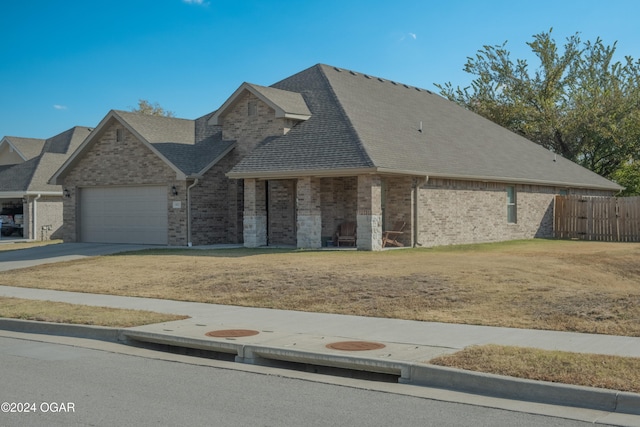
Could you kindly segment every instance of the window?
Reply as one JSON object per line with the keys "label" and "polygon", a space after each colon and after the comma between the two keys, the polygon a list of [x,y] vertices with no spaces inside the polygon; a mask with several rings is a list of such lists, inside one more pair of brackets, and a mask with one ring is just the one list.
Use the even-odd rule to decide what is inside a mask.
{"label": "window", "polygon": [[256,116],[257,114],[257,103],[254,101],[249,101],[248,104],[248,116]]}
{"label": "window", "polygon": [[122,128],[118,128],[117,130],[116,128],[116,141],[119,142],[123,141],[124,139],[124,133]]}
{"label": "window", "polygon": [[516,224],[517,220],[517,212],[516,195],[516,191],[514,186],[506,186],[507,196],[507,222]]}

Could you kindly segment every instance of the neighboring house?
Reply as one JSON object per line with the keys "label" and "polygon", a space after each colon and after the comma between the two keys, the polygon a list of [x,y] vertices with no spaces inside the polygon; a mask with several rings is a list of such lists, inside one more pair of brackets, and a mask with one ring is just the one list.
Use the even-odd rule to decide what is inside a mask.
{"label": "neighboring house", "polygon": [[372,76],[325,65],[317,65],[267,87],[243,83],[217,111],[194,121],[111,111],[91,135],[51,179],[71,194],[65,201],[65,241],[111,241],[176,245],[244,242],[244,246],[293,245],[302,248],[317,248],[331,240],[341,222],[357,222],[357,248],[368,250],[381,250],[383,231],[399,220],[407,225],[399,240],[408,246],[428,246],[552,236],[554,194],[612,195],[621,187],[429,91]]}
{"label": "neighboring house", "polygon": [[90,129],[85,127],[75,127],[48,139],[33,139],[4,136],[0,142],[0,202],[4,213],[22,216],[22,228],[15,233],[21,233],[25,239],[46,240],[52,238],[61,238],[63,195],[62,186],[47,183],[51,176],[90,133]]}

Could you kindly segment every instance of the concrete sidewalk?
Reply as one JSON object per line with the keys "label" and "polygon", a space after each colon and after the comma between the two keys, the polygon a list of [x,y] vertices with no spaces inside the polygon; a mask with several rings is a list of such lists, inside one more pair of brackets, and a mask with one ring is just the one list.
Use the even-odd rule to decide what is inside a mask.
{"label": "concrete sidewalk", "polygon": [[[194,325],[204,325],[215,328],[230,328],[251,329],[297,335],[329,336],[361,340],[380,341],[388,343],[418,345],[431,348],[431,354],[438,355],[454,352],[472,345],[494,344],[532,347],[541,349],[635,357],[640,357],[640,338],[619,336],[467,325],[330,314],[231,306],[176,301],[159,299],[128,297],[14,287],[0,286],[0,296],[56,301],[87,305],[146,310],[164,313],[187,315],[192,318],[183,321],[171,322],[171,327],[185,334],[199,336],[202,328]],[[133,329],[153,331],[167,329],[167,324],[156,324]]]}
{"label": "concrete sidewalk", "polygon": [[[640,414],[640,395],[636,394],[524,380],[432,366],[424,363],[434,357],[454,352],[472,345],[494,344],[541,348],[541,349],[640,357],[640,338],[451,324],[254,308],[140,298],[0,286],[0,296],[56,301],[97,306],[146,310],[191,316],[184,320],[124,329],[116,332],[119,340],[139,341],[225,353],[234,357],[238,362],[277,366],[293,362],[306,365],[365,371],[398,376],[398,382],[445,388],[500,397],[589,408],[612,412]],[[86,333],[99,335],[106,328],[70,327],[34,322],[2,320],[0,327],[6,329],[72,335]],[[336,350],[326,346],[346,341],[381,344],[385,347],[369,350]],[[208,331],[250,330],[255,335],[240,337],[210,337]]]}
{"label": "concrete sidewalk", "polygon": [[[30,267],[43,264],[62,262],[91,257],[158,247],[151,245],[115,244],[93,243],[59,243],[14,250],[0,251],[0,271],[5,271]],[[14,242],[2,240],[0,244],[14,244]]]}

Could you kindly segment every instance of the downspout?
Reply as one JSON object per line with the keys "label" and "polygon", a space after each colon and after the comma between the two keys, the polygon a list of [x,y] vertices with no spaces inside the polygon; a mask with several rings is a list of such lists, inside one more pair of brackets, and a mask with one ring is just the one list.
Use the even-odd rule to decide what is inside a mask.
{"label": "downspout", "polygon": [[[33,200],[33,234],[30,236],[32,240],[37,240],[37,204],[37,200],[41,198],[41,194],[38,194]],[[23,222],[23,231],[24,229],[24,220]]]}
{"label": "downspout", "polygon": [[429,176],[425,176],[424,178],[416,179],[415,181],[415,185],[413,189],[414,193],[413,200],[414,201],[413,212],[414,216],[413,221],[413,247],[418,247],[423,245],[418,242],[419,231],[419,201],[420,187],[425,184],[429,181]]}
{"label": "downspout", "polygon": [[197,185],[199,181],[200,180],[196,178],[193,183],[192,185],[187,188],[187,221],[188,247],[192,247],[191,224],[191,189]]}

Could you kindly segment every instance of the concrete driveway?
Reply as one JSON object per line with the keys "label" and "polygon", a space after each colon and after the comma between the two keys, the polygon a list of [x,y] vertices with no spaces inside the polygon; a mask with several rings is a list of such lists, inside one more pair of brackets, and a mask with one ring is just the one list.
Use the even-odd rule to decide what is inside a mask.
{"label": "concrete driveway", "polygon": [[67,261],[122,252],[140,250],[150,248],[156,248],[161,246],[147,245],[115,244],[87,243],[62,243],[57,244],[0,252],[0,271],[5,271],[29,267],[43,264]]}

